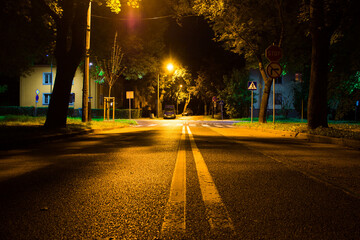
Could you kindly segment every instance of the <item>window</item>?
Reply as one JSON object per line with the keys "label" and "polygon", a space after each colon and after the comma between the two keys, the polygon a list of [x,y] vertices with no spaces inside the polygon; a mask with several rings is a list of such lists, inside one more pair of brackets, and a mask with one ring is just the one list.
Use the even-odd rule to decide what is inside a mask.
{"label": "window", "polygon": [[69,101],[69,105],[74,105],[75,99],[75,93],[71,93],[70,96]]}
{"label": "window", "polygon": [[50,101],[51,95],[50,93],[43,93],[43,96],[42,101],[43,105],[49,105]]}
{"label": "window", "polygon": [[282,94],[280,93],[275,93],[275,105],[282,105]]}
{"label": "window", "polygon": [[43,85],[52,85],[52,73],[50,72],[44,72],[43,75]]}
{"label": "window", "polygon": [[275,79],[275,84],[282,84],[282,76],[279,77]]}

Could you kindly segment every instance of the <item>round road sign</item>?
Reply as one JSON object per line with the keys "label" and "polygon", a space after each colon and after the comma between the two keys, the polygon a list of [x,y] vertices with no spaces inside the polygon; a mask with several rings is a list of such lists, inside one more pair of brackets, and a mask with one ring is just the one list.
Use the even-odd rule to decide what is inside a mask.
{"label": "round road sign", "polygon": [[277,78],[281,76],[282,72],[282,68],[279,63],[275,62],[271,62],[271,63],[267,65],[266,70],[267,73],[269,77],[273,78]]}
{"label": "round road sign", "polygon": [[281,59],[282,55],[282,49],[279,47],[274,45],[270,45],[265,51],[265,55],[268,60],[272,62],[277,62]]}

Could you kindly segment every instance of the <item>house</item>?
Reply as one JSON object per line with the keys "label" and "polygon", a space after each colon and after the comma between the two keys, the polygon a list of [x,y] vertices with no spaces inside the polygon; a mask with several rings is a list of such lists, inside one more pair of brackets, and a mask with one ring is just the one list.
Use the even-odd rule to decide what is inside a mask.
{"label": "house", "polygon": [[[35,105],[38,107],[48,107],[51,99],[51,94],[53,90],[56,73],[56,66],[44,65],[39,65],[33,67],[30,73],[20,78],[20,107],[34,107]],[[82,71],[78,68],[74,77],[71,91],[71,95],[69,101],[69,107],[76,109],[82,108],[82,99],[83,79],[83,75]],[[102,102],[100,101],[101,97],[99,84],[95,83],[95,81],[90,81],[89,92],[89,97],[91,97],[91,102],[92,108],[100,108]],[[36,95],[38,91],[38,101],[36,104]]]}
{"label": "house", "polygon": [[[275,107],[276,115],[283,115],[286,111],[287,116],[292,117],[298,117],[299,113],[295,110],[294,103],[294,89],[297,83],[295,81],[295,75],[289,73],[280,77],[275,79]],[[254,116],[258,118],[260,106],[263,93],[264,83],[259,70],[255,69],[250,71],[250,81],[257,81],[257,90],[254,90]],[[268,115],[272,115],[273,107],[273,86],[271,90],[268,103]]]}

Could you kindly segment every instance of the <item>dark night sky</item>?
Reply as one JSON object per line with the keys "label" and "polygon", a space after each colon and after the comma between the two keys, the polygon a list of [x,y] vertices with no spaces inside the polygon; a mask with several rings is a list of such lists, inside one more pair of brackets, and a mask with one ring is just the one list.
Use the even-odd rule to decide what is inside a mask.
{"label": "dark night sky", "polygon": [[222,45],[212,40],[214,37],[213,31],[201,17],[185,17],[181,22],[181,26],[172,19],[170,25],[165,34],[165,41],[169,49],[169,52],[181,61],[184,65],[188,66],[193,73],[203,68],[209,67],[211,65],[216,64],[220,64],[225,72],[235,67],[242,67],[244,62],[242,58],[236,54],[224,49]]}

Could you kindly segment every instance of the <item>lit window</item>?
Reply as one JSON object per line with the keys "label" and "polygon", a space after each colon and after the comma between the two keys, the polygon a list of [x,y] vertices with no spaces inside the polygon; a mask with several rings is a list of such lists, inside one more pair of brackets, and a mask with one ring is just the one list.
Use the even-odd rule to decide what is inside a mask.
{"label": "lit window", "polygon": [[51,95],[50,93],[43,93],[43,96],[42,101],[43,105],[49,105],[50,101]]}
{"label": "lit window", "polygon": [[43,85],[52,85],[52,73],[50,72],[44,72],[43,75]]}

